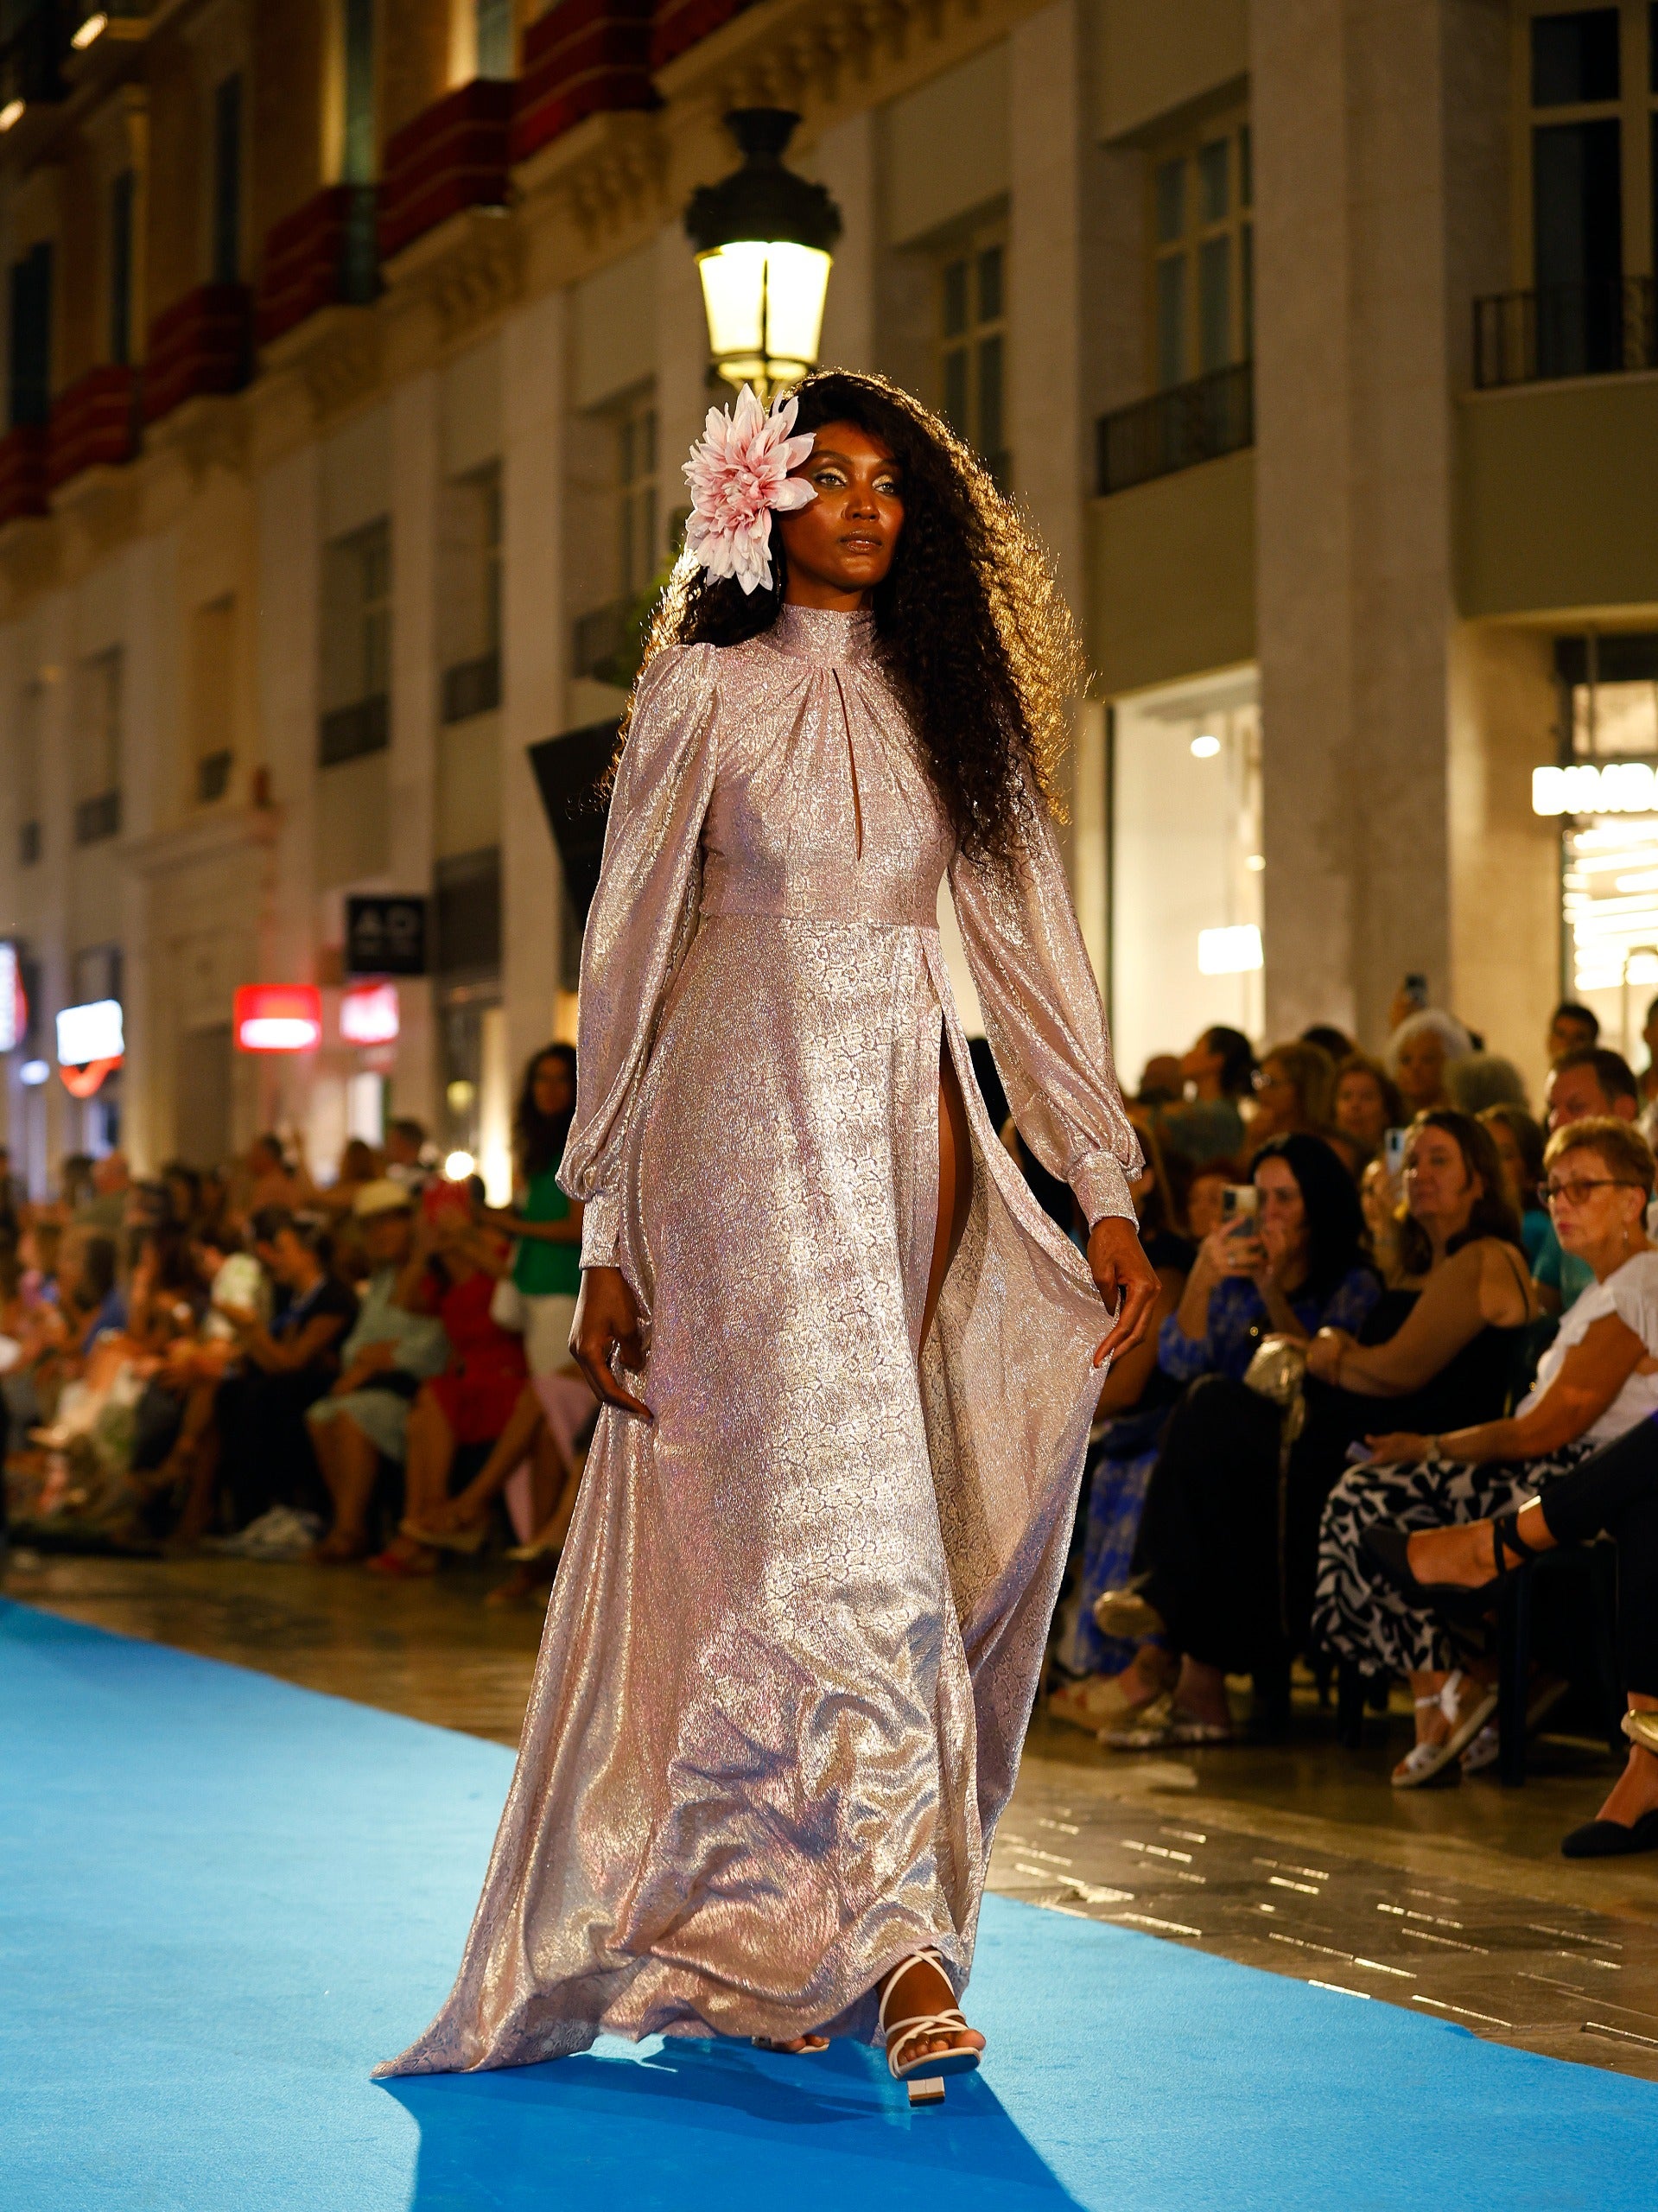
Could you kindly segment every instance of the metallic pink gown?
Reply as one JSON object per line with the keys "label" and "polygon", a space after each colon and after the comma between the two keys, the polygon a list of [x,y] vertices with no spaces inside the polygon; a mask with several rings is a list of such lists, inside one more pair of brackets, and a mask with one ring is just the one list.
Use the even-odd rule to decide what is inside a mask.
{"label": "metallic pink gown", "polygon": [[[582,965],[579,1101],[561,1179],[586,1206],[584,1261],[619,1265],[648,1319],[648,1363],[632,1385],[655,1409],[655,1425],[603,1412],[557,1578],[514,1777],[457,1981],[436,2021],[386,2074],[518,2065],[582,2050],[601,2033],[791,2037],[810,2029],[875,2037],[873,1985],[902,1956],[931,1943],[965,1986],[993,1828],[1012,1787],[1073,1516],[1106,1317],[1081,1255],[1040,1210],[985,1116],[940,953],[936,899],[946,868],[988,1033],[1020,1129],[1089,1215],[1129,1217],[1138,1149],[1115,1084],[1098,993],[1045,823],[1017,886],[958,858],[901,709],[872,658],[867,619],[786,608],[770,632],[741,646],[664,651],[645,676],[616,788]],[[925,1346],[918,1343],[937,1215],[940,1033],[957,1071],[974,1137],[971,1216]]]}

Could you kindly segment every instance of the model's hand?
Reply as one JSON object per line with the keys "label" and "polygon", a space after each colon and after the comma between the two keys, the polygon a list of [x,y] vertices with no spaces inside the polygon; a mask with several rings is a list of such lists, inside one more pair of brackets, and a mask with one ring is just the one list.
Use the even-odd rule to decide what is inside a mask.
{"label": "model's hand", "polygon": [[638,1372],[645,1366],[636,1303],[622,1272],[608,1266],[584,1268],[570,1339],[570,1350],[588,1382],[600,1402],[651,1421],[654,1418],[650,1408],[623,1388],[616,1379],[611,1363],[613,1351],[619,1350],[623,1363],[630,1371]]}
{"label": "model's hand", "polygon": [[1092,1363],[1097,1370],[1108,1358],[1123,1356],[1143,1339],[1160,1288],[1159,1279],[1140,1243],[1134,1223],[1120,1217],[1106,1216],[1095,1224],[1088,1243],[1088,1262],[1096,1283],[1108,1306],[1121,1300],[1115,1322],[1096,1350]]}

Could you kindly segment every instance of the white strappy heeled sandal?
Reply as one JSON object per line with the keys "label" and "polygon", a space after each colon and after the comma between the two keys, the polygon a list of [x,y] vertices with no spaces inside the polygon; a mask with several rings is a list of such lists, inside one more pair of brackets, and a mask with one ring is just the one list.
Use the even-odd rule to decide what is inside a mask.
{"label": "white strappy heeled sandal", "polygon": [[1441,1774],[1477,1736],[1496,1709],[1498,1699],[1496,1688],[1483,1689],[1465,1713],[1461,1708],[1460,1692],[1465,1677],[1461,1669],[1452,1671],[1439,1693],[1414,1700],[1419,1709],[1438,1707],[1449,1725],[1448,1735],[1437,1744],[1420,1739],[1393,1770],[1392,1786],[1397,1789],[1420,1788]]}
{"label": "white strappy heeled sandal", "polygon": [[917,2052],[905,2059],[905,2047],[933,2035],[971,2032],[970,2024],[958,2009],[889,2019],[888,2010],[899,1984],[912,1967],[925,1961],[943,1975],[946,1964],[937,1949],[924,1948],[905,1960],[890,1974],[880,2004],[879,2024],[884,2037],[888,2066],[893,2079],[908,2082],[916,2075],[940,2076],[975,2071],[981,2063],[981,2051],[969,2046],[953,2048],[943,2052]]}

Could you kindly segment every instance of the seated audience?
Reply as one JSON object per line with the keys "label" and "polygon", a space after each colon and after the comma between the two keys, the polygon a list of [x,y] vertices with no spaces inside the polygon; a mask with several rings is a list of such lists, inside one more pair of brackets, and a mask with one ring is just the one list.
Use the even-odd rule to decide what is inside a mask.
{"label": "seated audience", "polygon": [[[1096,1623],[1108,1637],[1165,1636],[1183,1657],[1173,1697],[1147,1716],[1146,1727],[1106,1736],[1124,1748],[1229,1740],[1233,1732],[1223,1681],[1228,1668],[1277,1662],[1282,1656],[1278,1502],[1280,1425],[1279,1404],[1244,1382],[1265,1337],[1283,1337],[1303,1347],[1325,1325],[1356,1330],[1377,1302],[1382,1287],[1365,1255],[1358,1194],[1339,1160],[1321,1140],[1299,1133],[1272,1140],[1254,1162],[1252,1179],[1259,1209],[1211,1233],[1200,1248],[1177,1307],[1159,1330],[1159,1365],[1175,1382],[1188,1385],[1172,1416],[1147,1490],[1128,1586],[1098,1600]],[[1193,1532],[1218,1519],[1223,1531],[1214,1546],[1193,1543]],[[1224,1602],[1216,1605],[1217,1560]]]}
{"label": "seated audience", "polygon": [[1331,1058],[1318,1046],[1293,1040],[1274,1046],[1263,1054],[1253,1081],[1257,1110],[1248,1128],[1245,1150],[1251,1156],[1274,1138],[1293,1134],[1322,1135],[1330,1120],[1335,1069]]}
{"label": "seated audience", "polygon": [[1343,1031],[1330,1024],[1316,1023],[1301,1032],[1301,1041],[1316,1046],[1329,1055],[1333,1064],[1338,1065],[1355,1052],[1355,1041]]}
{"label": "seated audience", "polygon": [[1477,1669],[1456,1666],[1440,1621],[1400,1594],[1365,1542],[1365,1530],[1382,1521],[1422,1529],[1511,1511],[1590,1456],[1658,1409],[1658,1256],[1646,1237],[1645,1211],[1655,1175],[1651,1149],[1626,1121],[1598,1117],[1573,1124],[1552,1137],[1546,1155],[1548,1202],[1562,1245],[1590,1264],[1596,1286],[1576,1302],[1538,1366],[1536,1381],[1513,1415],[1440,1432],[1392,1431],[1371,1438],[1372,1461],[1350,1469],[1330,1496],[1321,1532],[1313,1632],[1320,1643],[1375,1674],[1407,1675],[1416,1703],[1417,1744],[1394,1772],[1395,1787],[1419,1786],[1446,1767],[1491,1719],[1496,1694]]}
{"label": "seated audience", "polygon": [[[451,1473],[459,1446],[492,1446],[506,1427],[529,1378],[523,1336],[502,1327],[490,1313],[496,1286],[510,1272],[511,1251],[504,1238],[471,1218],[471,1201],[463,1185],[435,1182],[428,1187],[411,1255],[415,1262],[437,1261],[442,1286],[435,1299],[435,1310],[450,1346],[446,1370],[422,1385],[410,1407],[406,1435],[403,1533],[368,1565],[378,1572],[397,1575],[430,1574],[438,1564],[436,1549],[406,1532],[426,1525],[448,1498]],[[448,1548],[475,1549],[470,1535]],[[480,1543],[486,1529],[478,1522],[476,1541]]]}
{"label": "seated audience", "polygon": [[1407,1601],[1466,1630],[1483,1616],[1497,1596],[1496,1584],[1526,1559],[1609,1534],[1617,1543],[1617,1623],[1620,1660],[1629,1708],[1623,1726],[1631,1743],[1625,1766],[1594,1819],[1567,1834],[1560,1848],[1570,1858],[1622,1857],[1658,1849],[1658,1416],[1649,1415],[1509,1512],[1453,1528],[1407,1531],[1402,1526],[1382,1524],[1369,1534],[1370,1552]]}
{"label": "seated audience", "polygon": [[1384,1060],[1411,1116],[1453,1103],[1445,1081],[1448,1065],[1471,1055],[1475,1046],[1464,1026],[1443,1010],[1429,1008],[1414,1013],[1399,1024],[1388,1041]]}
{"label": "seated audience", "polygon": [[[1546,1085],[1546,1116],[1550,1135],[1585,1118],[1608,1116],[1633,1122],[1638,1113],[1638,1091],[1633,1075],[1620,1054],[1591,1046],[1569,1049],[1552,1068]],[[1563,1253],[1552,1224],[1532,1264],[1547,1313],[1565,1313],[1593,1282],[1591,1271],[1569,1253]]]}
{"label": "seated audience", "polygon": [[1050,1694],[1051,1714],[1094,1731],[1149,1702],[1170,1685],[1174,1662],[1160,1645],[1106,1637],[1095,1622],[1093,1607],[1102,1593],[1124,1581],[1129,1571],[1147,1488],[1178,1386],[1157,1364],[1157,1332],[1178,1306],[1195,1258],[1192,1246],[1172,1230],[1170,1192],[1158,1173],[1159,1156],[1154,1151],[1134,1191],[1141,1240],[1162,1286],[1147,1335],[1134,1351],[1113,1363],[1096,1406],[1084,1480],[1083,1554],[1072,1619],[1061,1642],[1060,1662],[1070,1676]]}
{"label": "seated audience", "polygon": [[1240,1103],[1251,1098],[1255,1062],[1250,1041],[1236,1029],[1217,1025],[1205,1030],[1178,1063],[1181,1080],[1175,1103],[1161,1111],[1158,1122],[1165,1147],[1200,1166],[1215,1160],[1231,1160],[1242,1151],[1248,1129]]}
{"label": "seated audience", "polygon": [[127,1160],[122,1153],[112,1152],[92,1164],[90,1192],[73,1212],[73,1225],[111,1238],[118,1237],[126,1223],[128,1194],[131,1180]]}
{"label": "seated audience", "polygon": [[314,1511],[321,1499],[305,1424],[305,1412],[328,1389],[340,1372],[340,1349],[358,1318],[354,1296],[331,1272],[327,1241],[281,1209],[262,1209],[254,1217],[251,1230],[280,1294],[276,1309],[267,1323],[252,1306],[223,1309],[235,1332],[236,1366],[216,1388],[212,1430],[194,1468],[195,1491],[184,1516],[186,1529],[194,1529],[206,1516],[207,1492],[217,1480],[229,1501],[232,1525],[242,1530],[276,1507]]}
{"label": "seated audience", "polygon": [[369,1550],[368,1516],[382,1457],[401,1469],[404,1458],[410,1408],[422,1383],[442,1370],[449,1349],[441,1325],[429,1311],[426,1263],[412,1259],[415,1198],[404,1185],[385,1178],[359,1190],[353,1209],[372,1271],[358,1317],[340,1351],[341,1372],[328,1393],[311,1404],[305,1416],[333,1510],[333,1528],[315,1549],[317,1559],[328,1564],[361,1559]]}
{"label": "seated audience", "polygon": [[1402,1100],[1390,1077],[1379,1063],[1359,1052],[1350,1052],[1337,1065],[1332,1109],[1332,1128],[1363,1147],[1367,1160],[1379,1152],[1387,1129],[1402,1125],[1407,1118]]}
{"label": "seated audience", "polygon": [[1552,1013],[1546,1036],[1546,1055],[1551,1065],[1557,1063],[1569,1052],[1594,1048],[1599,1043],[1600,1027],[1598,1018],[1591,1008],[1578,1002],[1562,1001]]}
{"label": "seated audience", "polygon": [[1168,1053],[1156,1053],[1147,1060],[1134,1094],[1134,1103],[1148,1109],[1172,1105],[1179,1101],[1184,1092],[1180,1057]]}
{"label": "seated audience", "polygon": [[1226,1159],[1201,1163],[1192,1173],[1187,1183],[1184,1209],[1177,1217],[1181,1231],[1195,1247],[1222,1224],[1226,1189],[1238,1179],[1241,1172],[1233,1160]]}

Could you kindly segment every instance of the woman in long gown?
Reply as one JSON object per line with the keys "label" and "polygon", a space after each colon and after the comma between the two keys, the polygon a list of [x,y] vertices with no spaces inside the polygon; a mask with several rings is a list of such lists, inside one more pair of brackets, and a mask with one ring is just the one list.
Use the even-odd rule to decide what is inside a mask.
{"label": "woman in long gown", "polygon": [[[766,416],[747,392],[693,452],[690,552],[664,603],[633,700],[582,957],[579,1099],[560,1179],[587,1210],[574,1351],[604,1403],[549,1611],[515,1775],[456,1985],[434,2025],[385,2074],[525,2064],[584,2049],[600,2033],[737,2036],[805,2050],[835,2033],[885,2041],[894,2073],[975,2065],[983,2041],[960,2016],[993,1829],[1012,1788],[1070,1528],[1101,1363],[1140,1338],[1158,1286],[1136,1239],[1128,1184],[1140,1160],[1051,829],[1047,778],[1076,667],[1067,613],[1038,550],[975,460],[933,416],[879,380],[826,372]],[[1086,1261],[1039,1208],[985,1117],[941,954],[937,905],[945,874],[1015,1120],[1040,1160],[1072,1185],[1091,1226]]]}

